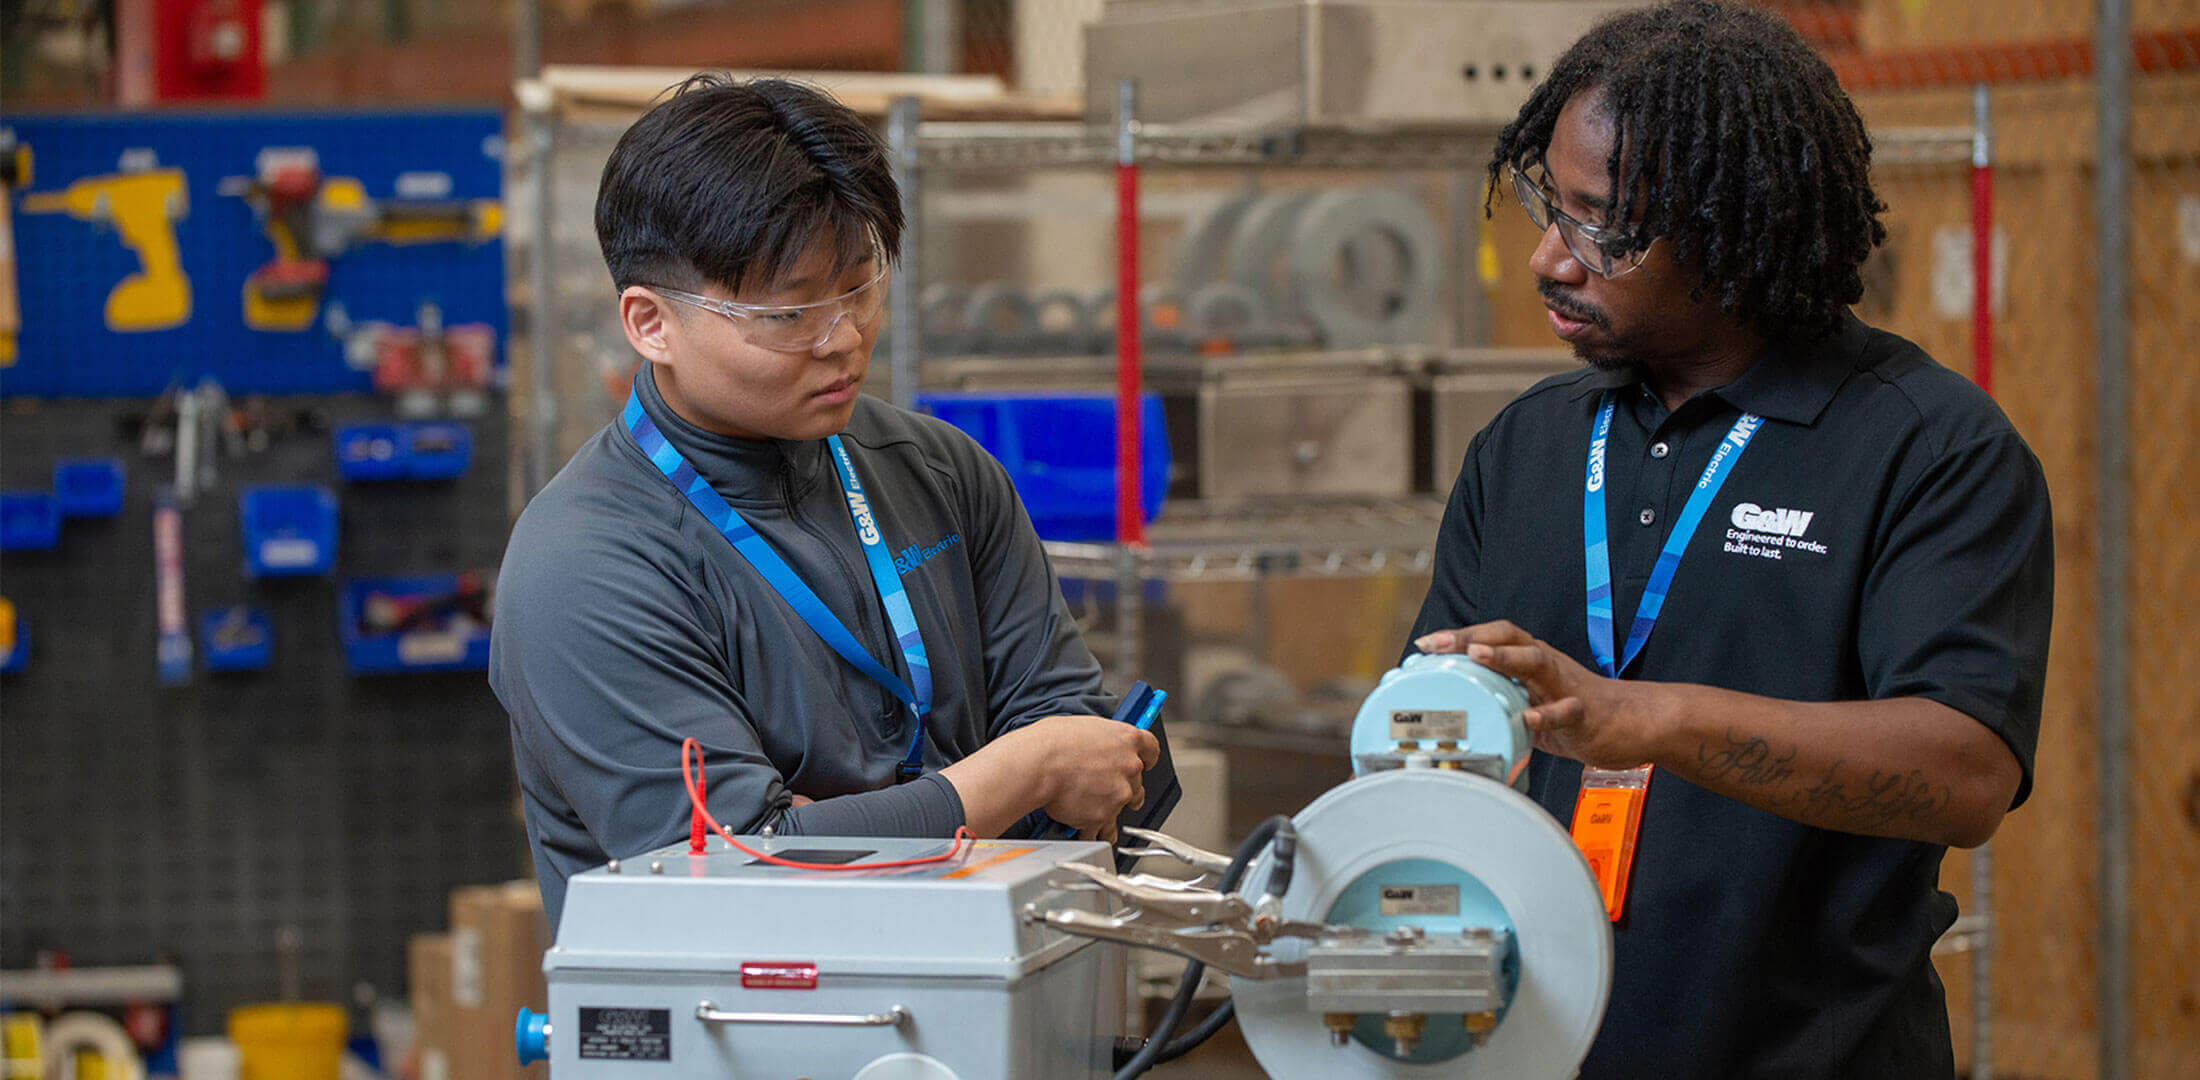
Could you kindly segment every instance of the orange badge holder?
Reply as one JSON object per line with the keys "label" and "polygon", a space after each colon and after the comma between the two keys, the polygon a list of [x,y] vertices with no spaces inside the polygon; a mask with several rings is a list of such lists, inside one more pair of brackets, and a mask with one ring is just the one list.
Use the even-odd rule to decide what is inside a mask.
{"label": "orange badge holder", "polygon": [[1651,768],[1646,766],[1635,769],[1615,770],[1585,768],[1571,827],[1571,836],[1587,860],[1599,886],[1609,918],[1616,923],[1623,912]]}

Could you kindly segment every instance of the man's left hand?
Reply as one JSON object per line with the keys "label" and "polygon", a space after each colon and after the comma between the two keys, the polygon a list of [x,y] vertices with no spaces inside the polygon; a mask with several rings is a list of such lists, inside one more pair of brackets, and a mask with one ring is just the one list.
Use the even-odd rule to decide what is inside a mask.
{"label": "man's left hand", "polygon": [[1537,749],[1601,768],[1624,769],[1652,762],[1659,740],[1670,725],[1657,684],[1628,682],[1604,677],[1508,621],[1501,620],[1458,629],[1433,632],[1414,642],[1423,652],[1459,654],[1522,683],[1528,689],[1533,706],[1523,716]]}

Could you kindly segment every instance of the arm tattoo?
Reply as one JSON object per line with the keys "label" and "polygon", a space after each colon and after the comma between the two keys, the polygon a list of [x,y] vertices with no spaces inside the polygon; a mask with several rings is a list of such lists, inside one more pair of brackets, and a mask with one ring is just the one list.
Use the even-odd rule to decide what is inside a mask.
{"label": "arm tattoo", "polygon": [[1844,760],[1836,760],[1816,784],[1793,794],[1790,800],[1803,811],[1819,815],[1845,815],[1853,825],[1864,828],[1882,828],[1898,820],[1924,821],[1950,804],[1951,791],[1928,782],[1921,772],[1893,773],[1872,769],[1869,779],[1852,787],[1839,776]]}
{"label": "arm tattoo", "polygon": [[1792,774],[1791,764],[1799,750],[1791,746],[1784,755],[1774,758],[1765,739],[1757,737],[1742,737],[1729,728],[1725,746],[1715,748],[1709,743],[1698,746],[1697,757],[1704,781],[1716,781],[1730,777],[1741,784],[1769,785],[1788,779]]}

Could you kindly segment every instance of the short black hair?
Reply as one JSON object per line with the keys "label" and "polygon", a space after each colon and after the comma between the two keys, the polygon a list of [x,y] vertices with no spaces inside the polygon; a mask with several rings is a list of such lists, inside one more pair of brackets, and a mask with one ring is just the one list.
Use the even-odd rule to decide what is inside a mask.
{"label": "short black hair", "polygon": [[1634,222],[1639,244],[1670,238],[1679,262],[1702,274],[1691,295],[1716,294],[1720,308],[1774,339],[1820,338],[1835,329],[1844,310],[1862,297],[1861,265],[1887,235],[1870,177],[1870,143],[1861,119],[1830,67],[1787,22],[1774,14],[1710,0],[1683,0],[1609,16],[1568,49],[1499,137],[1489,167],[1491,199],[1505,187],[1501,170],[1533,161],[1547,149],[1559,113],[1577,94],[1600,89],[1618,135],[1607,164],[1614,200],[1609,221]]}
{"label": "short black hair", "polygon": [[604,167],[595,207],[594,228],[616,287],[641,284],[698,292],[711,283],[733,291],[781,282],[821,238],[831,237],[839,268],[867,259],[874,235],[889,263],[898,258],[904,216],[884,142],[859,116],[821,90],[785,79],[738,80],[703,72],[676,86],[621,136]]}

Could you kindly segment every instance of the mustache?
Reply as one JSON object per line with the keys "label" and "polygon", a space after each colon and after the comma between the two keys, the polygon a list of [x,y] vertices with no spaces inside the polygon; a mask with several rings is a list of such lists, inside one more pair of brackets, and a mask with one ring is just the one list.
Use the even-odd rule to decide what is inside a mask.
{"label": "mustache", "polygon": [[1547,306],[1570,319],[1591,324],[1600,328],[1608,328],[1606,314],[1595,306],[1585,304],[1563,292],[1555,282],[1547,279],[1538,279],[1537,291]]}

